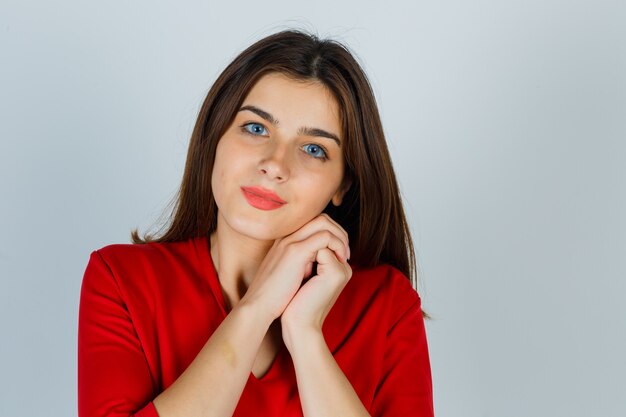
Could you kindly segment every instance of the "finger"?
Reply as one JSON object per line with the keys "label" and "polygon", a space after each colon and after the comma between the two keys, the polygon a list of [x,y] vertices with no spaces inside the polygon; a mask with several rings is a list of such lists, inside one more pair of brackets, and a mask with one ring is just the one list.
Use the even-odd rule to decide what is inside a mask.
{"label": "finger", "polygon": [[[328,249],[323,249],[318,252],[317,259],[319,264],[325,267],[331,266],[331,268],[335,269],[339,272],[339,276],[343,276],[341,278],[345,285],[350,279],[352,275],[352,271],[348,264],[339,262],[334,255],[334,253]],[[336,274],[332,274],[333,276]]]}
{"label": "finger", "polygon": [[345,241],[349,246],[349,235],[345,229],[335,220],[329,215],[326,213],[322,213],[317,217],[328,220],[331,224],[335,225],[345,237]]}
{"label": "finger", "polygon": [[326,214],[322,213],[307,223],[290,235],[296,240],[302,240],[318,230],[324,228],[333,232],[344,241],[347,247],[349,244],[349,234],[336,222],[332,218]]}
{"label": "finger", "polygon": [[323,248],[318,251],[316,257],[316,262],[320,265],[326,266],[334,264],[339,267],[344,264],[343,259],[338,259],[334,251],[328,248]]}
{"label": "finger", "polygon": [[286,238],[293,242],[304,240],[316,232],[325,229],[330,231],[343,241],[343,243],[346,249],[346,255],[349,259],[350,255],[349,237],[347,232],[337,223],[324,213],[323,213],[304,225],[299,229],[287,237]]}
{"label": "finger", "polygon": [[[326,276],[337,276],[342,282],[341,287],[343,288],[348,282],[352,277],[352,270],[348,263],[342,263],[338,262],[334,255],[329,249],[323,249],[318,252],[318,259],[321,265],[323,265],[322,274],[326,274]],[[338,271],[328,275],[331,268],[335,271]],[[332,301],[331,305],[335,303]],[[326,270],[325,268],[330,268]]]}
{"label": "finger", "polygon": [[313,262],[308,262],[306,267],[305,270],[305,278],[307,278],[311,276],[313,267]]}
{"label": "finger", "polygon": [[347,255],[344,242],[333,233],[330,231],[325,229],[316,232],[304,239],[290,244],[294,246],[296,252],[305,254],[309,260],[315,260],[318,251],[328,248],[336,254],[337,259],[341,262],[345,262]]}

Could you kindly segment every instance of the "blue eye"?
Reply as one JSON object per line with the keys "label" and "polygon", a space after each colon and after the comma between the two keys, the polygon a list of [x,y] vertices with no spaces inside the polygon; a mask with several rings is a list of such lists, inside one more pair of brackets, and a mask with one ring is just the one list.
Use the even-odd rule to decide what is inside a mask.
{"label": "blue eye", "polygon": [[309,153],[309,155],[313,156],[315,158],[319,159],[324,160],[328,159],[327,155],[324,148],[323,149],[320,145],[314,144],[308,144],[304,146],[306,147],[304,148],[308,147],[308,149],[313,151],[313,153]]}
{"label": "blue eye", "polygon": [[259,123],[255,123],[251,122],[253,123],[248,123],[242,126],[243,130],[248,133],[255,135],[261,135],[262,137],[264,130],[265,132],[265,127]]}

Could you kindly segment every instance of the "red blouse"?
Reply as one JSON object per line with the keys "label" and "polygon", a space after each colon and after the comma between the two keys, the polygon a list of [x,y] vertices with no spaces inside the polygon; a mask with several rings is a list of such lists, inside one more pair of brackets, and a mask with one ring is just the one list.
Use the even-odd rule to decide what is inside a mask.
{"label": "red blouse", "polygon": [[[80,417],[103,416],[159,417],[151,400],[173,383],[192,361],[226,316],[225,301],[209,250],[210,239],[201,237],[175,243],[113,244],[92,252],[83,277],[80,299],[78,331],[78,413]],[[421,299],[405,275],[395,268],[387,264],[367,269],[353,269],[353,275],[328,314],[322,330],[329,349],[371,416],[433,417],[431,371],[424,322],[421,312]],[[258,379],[251,372],[233,416],[303,416],[297,388],[295,371],[289,352],[283,345],[267,373]]]}

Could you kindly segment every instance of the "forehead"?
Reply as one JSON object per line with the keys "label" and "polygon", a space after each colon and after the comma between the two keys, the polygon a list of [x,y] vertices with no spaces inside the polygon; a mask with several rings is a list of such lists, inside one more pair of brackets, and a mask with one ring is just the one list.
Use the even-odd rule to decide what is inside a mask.
{"label": "forehead", "polygon": [[280,73],[273,72],[264,75],[256,82],[244,100],[243,105],[254,105],[273,115],[278,121],[281,126],[298,128],[303,125],[332,130],[335,134],[340,135],[340,119],[339,106],[334,96],[327,87],[318,81],[310,81],[296,80]]}

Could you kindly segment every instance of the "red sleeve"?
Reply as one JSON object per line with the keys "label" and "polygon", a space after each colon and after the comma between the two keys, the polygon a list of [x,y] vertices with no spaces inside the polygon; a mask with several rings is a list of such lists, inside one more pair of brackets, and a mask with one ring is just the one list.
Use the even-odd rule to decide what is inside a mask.
{"label": "red sleeve", "polygon": [[78,325],[78,417],[131,417],[159,417],[152,401],[154,393],[148,364],[128,311],[112,272],[98,251],[93,251],[91,255],[84,274],[81,288]]}
{"label": "red sleeve", "polygon": [[386,350],[383,362],[383,373],[375,393],[371,409],[371,417],[430,417],[434,416],[431,372],[424,321],[421,309],[421,299],[416,294],[416,299],[389,330],[387,335]]}

